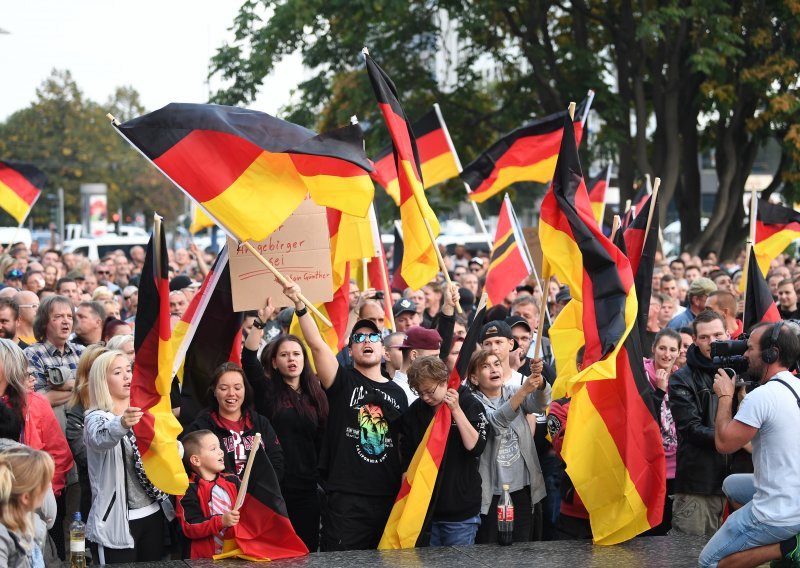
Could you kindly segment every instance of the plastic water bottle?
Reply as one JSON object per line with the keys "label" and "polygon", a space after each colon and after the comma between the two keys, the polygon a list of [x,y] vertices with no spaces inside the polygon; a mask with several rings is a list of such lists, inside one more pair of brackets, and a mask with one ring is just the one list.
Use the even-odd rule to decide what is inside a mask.
{"label": "plastic water bottle", "polygon": [[498,544],[504,546],[512,544],[513,540],[514,514],[514,506],[510,496],[509,487],[508,483],[503,485],[503,494],[498,502],[497,513],[497,532]]}
{"label": "plastic water bottle", "polygon": [[70,568],[86,568],[85,535],[85,524],[81,521],[81,512],[75,512],[73,521],[70,526],[70,543],[69,547],[70,553]]}

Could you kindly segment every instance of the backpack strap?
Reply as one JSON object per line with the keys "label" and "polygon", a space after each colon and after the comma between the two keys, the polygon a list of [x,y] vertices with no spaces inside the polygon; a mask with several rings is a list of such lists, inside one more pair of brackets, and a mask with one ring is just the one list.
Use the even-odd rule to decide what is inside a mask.
{"label": "backpack strap", "polygon": [[797,402],[798,407],[800,408],[800,397],[797,393],[788,383],[781,379],[777,378],[774,378],[770,380],[778,381],[777,382],[782,384],[788,389],[789,389],[794,396]]}

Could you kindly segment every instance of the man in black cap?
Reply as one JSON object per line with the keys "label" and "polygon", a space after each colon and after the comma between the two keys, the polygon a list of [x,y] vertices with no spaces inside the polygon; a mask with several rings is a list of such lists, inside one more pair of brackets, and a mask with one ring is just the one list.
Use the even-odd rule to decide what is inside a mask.
{"label": "man in black cap", "polygon": [[501,320],[494,320],[485,324],[481,330],[480,341],[483,349],[491,352],[497,356],[503,368],[503,384],[521,385],[524,381],[526,377],[510,366],[510,355],[513,350],[518,349],[518,345],[514,338],[509,324]]}
{"label": "man in black cap", "polygon": [[419,314],[417,313],[416,304],[412,301],[406,298],[402,298],[393,305],[393,313],[396,327],[396,331],[405,332],[413,326],[419,326],[421,322]]}
{"label": "man in black cap", "polygon": [[407,370],[415,359],[426,356],[439,356],[442,343],[442,339],[438,331],[421,327],[422,326],[414,326],[407,330],[405,338],[399,349],[402,351],[402,361],[401,368],[394,373],[393,381],[400,386],[406,394],[409,406],[419,397],[409,388],[408,383]]}
{"label": "man in black cap", "polygon": [[358,320],[353,327],[349,344],[353,366],[341,366],[323,339],[313,319],[307,315],[307,307],[299,298],[299,287],[293,283],[284,292],[293,302],[300,326],[315,361],[318,378],[326,392],[330,408],[320,458],[320,468],[326,481],[326,495],[323,507],[321,548],[325,551],[340,550],[376,549],[400,487],[402,470],[398,446],[399,417],[408,407],[407,398],[402,388],[381,374],[381,362],[383,350],[381,329],[371,320]]}

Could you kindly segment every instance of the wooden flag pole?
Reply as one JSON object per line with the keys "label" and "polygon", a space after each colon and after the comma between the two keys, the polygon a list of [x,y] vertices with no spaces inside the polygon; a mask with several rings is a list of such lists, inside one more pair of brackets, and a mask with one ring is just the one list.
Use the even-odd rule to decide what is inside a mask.
{"label": "wooden flag pole", "polygon": [[545,282],[544,278],[541,282],[542,298],[540,306],[539,323],[536,340],[534,348],[534,358],[541,358],[539,355],[541,350],[542,338],[543,334],[545,317],[542,315],[547,312],[547,294],[545,291]]}
{"label": "wooden flag pole", "polygon": [[[292,282],[283,275],[248,241],[245,241],[241,243],[263,264],[284,287],[288,287]],[[322,314],[302,293],[297,294],[299,298],[313,314],[317,316],[318,319],[328,327],[332,327],[332,324],[329,319]]]}
{"label": "wooden flag pole", "polygon": [[[422,208],[420,202],[416,201],[429,236],[439,264],[439,266],[448,287],[452,285],[452,282],[450,278],[449,273],[445,265],[444,260],[439,249],[431,226],[427,218],[422,213]],[[459,302],[456,302],[455,306],[457,313],[462,314],[463,312]]]}
{"label": "wooden flag pole", "polygon": [[646,244],[647,238],[650,229],[653,218],[655,207],[655,203],[657,198],[661,180],[659,177],[656,177],[654,181],[649,210],[645,233],[644,234],[644,238],[643,251]]}
{"label": "wooden flag pole", "polygon": [[606,184],[606,192],[605,192],[601,210],[600,219],[601,230],[604,218],[606,206],[607,196],[611,178],[613,165],[610,163],[607,169]]}
{"label": "wooden flag pole", "polygon": [[570,116],[570,119],[574,121],[574,115],[576,107],[576,103],[574,101],[569,103],[568,111]]}
{"label": "wooden flag pole", "polygon": [[[388,264],[383,256],[379,256],[379,260],[381,264],[380,269],[383,289],[385,297],[384,306],[386,305],[386,301],[388,300],[389,306],[392,306],[391,297],[391,289],[389,285],[387,272],[388,268]],[[393,331],[397,331],[392,309],[389,309],[388,314],[384,314],[389,318],[391,328]]]}
{"label": "wooden flag pole", "polygon": [[616,234],[620,227],[621,223],[621,219],[619,215],[614,215],[613,220],[612,227],[612,231],[610,236],[610,240],[613,242],[615,238]]}
{"label": "wooden flag pole", "polygon": [[255,456],[260,447],[261,437],[261,433],[257,432],[253,438],[250,452],[240,485],[237,497],[233,510],[238,511],[241,507],[244,501],[246,494],[252,467]]}

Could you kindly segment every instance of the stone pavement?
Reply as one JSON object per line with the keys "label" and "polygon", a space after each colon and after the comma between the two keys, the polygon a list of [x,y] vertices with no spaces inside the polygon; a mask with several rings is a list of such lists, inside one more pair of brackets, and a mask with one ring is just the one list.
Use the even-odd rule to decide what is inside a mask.
{"label": "stone pavement", "polygon": [[268,565],[237,560],[214,561],[210,560],[192,560],[134,564],[135,568],[250,568],[270,566],[277,568],[355,568],[361,566],[411,568],[470,568],[474,567],[509,568],[520,566],[540,566],[550,568],[618,568],[689,568],[697,565],[697,559],[707,539],[700,537],[668,537],[638,538],[620,545],[609,547],[594,546],[585,541],[568,541],[517,543],[507,547],[492,545],[426,548],[394,551],[364,551],[316,553],[301,558],[276,561]]}

